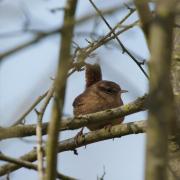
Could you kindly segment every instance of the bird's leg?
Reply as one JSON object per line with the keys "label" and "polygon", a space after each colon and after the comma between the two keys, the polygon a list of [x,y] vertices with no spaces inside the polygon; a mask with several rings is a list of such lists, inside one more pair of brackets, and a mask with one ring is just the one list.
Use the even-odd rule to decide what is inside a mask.
{"label": "bird's leg", "polygon": [[83,135],[83,132],[84,128],[83,126],[79,132],[78,132],[76,136],[78,137]]}
{"label": "bird's leg", "polygon": [[114,126],[110,123],[111,124],[108,124],[104,126],[105,130],[107,129],[109,133],[110,131],[111,133],[111,127]]}
{"label": "bird's leg", "polygon": [[83,134],[84,127],[83,126],[79,132],[78,132],[74,138],[75,140],[76,146],[78,143],[78,138],[82,136]]}

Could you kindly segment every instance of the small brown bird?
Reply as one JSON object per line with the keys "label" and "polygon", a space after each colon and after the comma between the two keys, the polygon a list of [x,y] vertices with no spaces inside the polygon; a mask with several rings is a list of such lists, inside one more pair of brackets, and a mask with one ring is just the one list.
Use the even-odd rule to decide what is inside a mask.
{"label": "small brown bird", "polygon": [[[126,90],[122,90],[119,85],[111,81],[102,80],[101,74],[101,70],[97,68],[97,64],[95,65],[89,65],[86,70],[86,90],[81,94],[77,97],[75,99],[73,103],[74,110],[74,114],[75,116],[88,114],[90,113],[94,113],[100,111],[117,107],[123,105],[123,102],[121,98],[121,94],[127,92]],[[124,119],[125,118],[120,118],[118,119],[112,120],[108,123],[97,123],[92,125],[88,125],[87,128],[93,131],[94,130],[100,129],[109,125],[113,125],[121,123]]]}

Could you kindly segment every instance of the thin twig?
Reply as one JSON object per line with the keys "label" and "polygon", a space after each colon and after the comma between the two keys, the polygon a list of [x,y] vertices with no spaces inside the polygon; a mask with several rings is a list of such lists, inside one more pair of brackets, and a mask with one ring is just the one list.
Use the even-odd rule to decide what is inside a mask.
{"label": "thin twig", "polygon": [[40,110],[41,111],[38,111],[36,110],[38,118],[37,123],[36,131],[37,139],[37,155],[38,165],[39,179],[42,180],[44,179],[44,165],[43,156],[43,152],[42,148],[43,150],[42,142],[43,144],[42,133],[42,122],[43,118],[46,108],[50,101],[53,95],[54,91],[54,87],[52,84],[52,86],[48,92],[45,100]]}
{"label": "thin twig", "polygon": [[89,0],[92,5],[103,20],[107,26],[112,32],[114,34],[115,38],[119,44],[122,49],[123,53],[125,53],[131,57],[131,58],[137,65],[141,70],[145,76],[149,79],[148,75],[142,67],[141,63],[139,63],[139,62],[128,50],[123,44],[113,31],[112,31],[113,29],[104,17],[102,13],[101,12],[93,2],[92,0]]}
{"label": "thin twig", "polygon": [[[31,162],[20,159],[15,158],[5,155],[1,153],[0,154],[0,160],[6,161],[14,164],[20,167],[24,167],[30,169],[36,170],[36,172],[38,168],[36,164],[31,163]],[[59,178],[63,179],[63,180],[67,179],[68,180],[75,180],[77,179],[68,176],[61,173],[57,172],[56,176]],[[1,172],[1,168],[0,166],[0,170]]]}
{"label": "thin twig", "polygon": [[94,42],[93,42],[86,47],[84,48],[80,48],[78,49],[76,54],[77,54],[76,56],[77,62],[73,63],[72,69],[69,74],[71,74],[75,72],[77,69],[78,71],[85,65],[84,61],[91,53],[103,45],[104,45],[110,41],[114,39],[115,39],[115,37],[135,26],[136,24],[137,26],[138,21],[136,21],[131,24],[126,26],[124,29],[120,30],[116,33],[115,32],[116,36],[111,32],[115,31],[118,27],[119,26],[116,26],[106,35],[99,40]]}
{"label": "thin twig", "polygon": [[123,24],[122,23],[126,21],[136,10],[137,9],[131,9],[127,14],[116,26],[119,27],[121,27],[119,26]]}
{"label": "thin twig", "polygon": [[149,6],[148,1],[143,1],[135,0],[135,4],[138,12],[141,24],[141,26],[146,38],[148,46],[149,46],[149,37],[150,25],[152,21],[152,14]]}
{"label": "thin twig", "polygon": [[[49,37],[56,34],[59,34],[59,32],[62,32],[62,27],[59,28],[49,32],[43,32],[35,31],[37,32],[34,38],[29,41],[19,45],[6,52],[2,53],[0,53],[0,62],[5,58],[13,54],[13,53],[17,53],[17,52],[34,44],[38,42],[47,37]],[[97,17],[97,15],[95,14],[89,14],[85,16],[84,16],[79,19],[75,21],[71,21],[70,23],[66,25],[67,27],[67,28],[75,24],[77,25],[85,22],[89,20]],[[108,15],[110,15],[117,12],[118,11],[125,9],[124,6],[120,5],[115,7],[114,7],[103,10],[103,14]],[[127,2],[130,4],[132,4],[132,2]],[[24,30],[21,31],[24,32]],[[1,34],[2,36],[4,35],[2,34]]]}
{"label": "thin twig", "polygon": [[49,91],[46,92],[42,95],[38,97],[35,101],[29,108],[30,109],[26,109],[28,110],[26,111],[22,114],[20,118],[15,121],[12,126],[15,126],[22,123],[22,122],[29,113],[43,100],[46,96],[48,92]]}

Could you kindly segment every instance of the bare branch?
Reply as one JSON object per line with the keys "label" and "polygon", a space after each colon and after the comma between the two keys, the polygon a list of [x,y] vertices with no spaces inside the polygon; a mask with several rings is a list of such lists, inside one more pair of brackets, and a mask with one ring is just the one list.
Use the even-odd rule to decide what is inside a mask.
{"label": "bare branch", "polygon": [[66,4],[66,7],[64,13],[64,22],[63,29],[61,33],[62,36],[61,41],[60,53],[59,58],[59,62],[57,71],[57,75],[55,80],[54,89],[54,99],[52,111],[52,116],[48,129],[47,153],[47,161],[46,176],[46,180],[54,180],[56,177],[57,155],[57,148],[58,142],[59,128],[61,120],[64,103],[65,96],[66,82],[68,74],[69,67],[71,56],[71,46],[74,28],[74,25],[68,27],[67,24],[71,23],[69,22],[74,22],[74,17],[76,9],[77,4],[77,0],[68,0]]}
{"label": "bare branch", "polygon": [[[83,136],[78,138],[78,144],[76,138],[72,138],[62,141],[58,144],[58,152],[62,152],[72,150],[73,152],[76,148],[84,146],[100,141],[113,138],[118,138],[124,136],[133,134],[144,133],[146,129],[146,121],[136,121],[138,122],[134,122],[112,126],[109,130],[108,128],[104,128],[100,130],[96,131],[93,131],[89,133],[84,134]],[[20,166],[15,164],[7,163],[7,164],[0,166],[0,176],[2,176],[8,173],[8,172],[12,172],[21,168]],[[21,160],[32,162],[37,160],[37,154],[36,150],[33,150],[28,153],[20,157]]]}
{"label": "bare branch", "polygon": [[22,122],[29,113],[42,101],[40,100],[43,100],[46,96],[48,92],[45,92],[45,93],[37,98],[34,103],[30,106],[28,110],[23,113],[20,118],[15,121],[12,126],[15,126],[21,123],[22,123]]}
{"label": "bare branch", "polygon": [[[146,110],[146,102],[147,96],[144,96],[128,104],[121,106],[117,108],[111,109],[106,110],[95,113],[84,115],[78,117],[62,119],[61,125],[59,128],[60,131],[77,129],[87,125],[102,121],[103,122],[109,121],[110,119],[122,117],[134,113],[144,110]],[[34,125],[21,125],[14,127],[4,128],[0,128],[0,140],[11,138],[21,137],[32,136],[36,134],[36,124],[32,124]],[[44,136],[47,132],[48,123],[43,123],[42,126],[42,133]]]}
{"label": "bare branch", "polygon": [[150,8],[148,4],[148,1],[141,1],[135,0],[135,4],[140,18],[142,29],[145,35],[147,42],[148,44],[149,42],[149,35],[150,25],[152,21],[152,14],[150,10]]}
{"label": "bare branch", "polygon": [[[114,32],[111,32],[114,34],[115,38],[119,44],[122,49],[122,52],[125,53],[131,57],[131,58],[137,65],[141,70],[146,77],[149,78],[148,75],[142,67],[142,64],[140,63],[139,62],[128,50],[122,43],[119,38],[118,38]],[[100,16],[111,31],[112,31],[112,27],[110,25],[104,17],[102,13],[101,12],[93,2],[92,0],[89,0],[92,5]]]}
{"label": "bare branch", "polygon": [[[11,157],[8,156],[1,153],[0,154],[0,160],[6,161],[14,164],[20,167],[24,167],[30,169],[36,170],[38,169],[37,165],[30,162],[24,160],[18,159]],[[65,175],[58,172],[57,172],[56,176],[59,178],[66,180],[76,180],[76,179]],[[1,168],[0,166],[0,170],[1,172]]]}
{"label": "bare branch", "polygon": [[113,33],[118,27],[118,25],[117,25],[106,35],[99,40],[91,43],[86,47],[84,48],[78,48],[76,52],[76,56],[73,58],[77,59],[77,62],[74,62],[72,65],[72,69],[69,74],[70,75],[76,71],[77,70],[79,71],[85,64],[84,62],[87,57],[89,57],[92,52],[99,48],[103,45],[104,45],[110,41],[114,39],[115,39],[115,37],[128,30],[132,28],[136,25],[137,25],[138,21],[136,21],[131,24],[123,28],[125,29],[120,30],[114,34]]}
{"label": "bare branch", "polygon": [[150,48],[151,52],[150,71],[151,76],[150,79],[150,87],[149,110],[149,117],[147,135],[147,143],[146,166],[146,171],[145,180],[158,180],[162,179],[164,180],[168,179],[167,173],[168,157],[168,135],[174,131],[175,129],[172,130],[172,125],[176,124],[175,123],[175,108],[173,93],[170,79],[170,73],[172,53],[173,41],[173,26],[175,18],[175,12],[176,0],[158,0],[156,5],[157,7],[156,16],[153,20],[151,25],[150,36]]}
{"label": "bare branch", "polygon": [[[35,44],[36,43],[44,39],[45,38],[49,37],[55,34],[59,34],[59,32],[62,32],[63,28],[64,27],[61,27],[59,28],[49,32],[45,32],[35,31],[30,30],[31,33],[32,31],[35,35],[36,33],[35,37],[30,40],[29,41],[19,45],[12,49],[4,53],[0,53],[0,62],[5,58],[15,53],[16,53],[21,50]],[[66,25],[66,28],[68,28],[73,25],[76,24],[76,25],[80,24],[97,17],[97,14],[89,14],[85,16],[75,21],[76,20],[73,20]],[[110,15],[117,12],[118,11],[125,9],[126,8],[122,5],[120,5],[115,7],[114,7],[103,10],[103,14],[106,15]],[[132,4],[132,2],[127,2],[130,4]],[[5,36],[2,34],[0,34],[0,36]],[[28,29],[26,29],[26,32],[28,32]],[[11,32],[12,34],[15,32]],[[24,30],[21,31],[24,32]]]}
{"label": "bare branch", "polygon": [[42,142],[43,144],[42,135],[42,122],[43,118],[46,108],[48,105],[53,95],[54,91],[54,86],[52,86],[52,87],[48,92],[45,100],[40,110],[37,114],[38,117],[36,129],[37,141],[38,142],[37,145],[37,153],[38,165],[39,179],[42,180],[44,179],[44,164],[43,157]]}

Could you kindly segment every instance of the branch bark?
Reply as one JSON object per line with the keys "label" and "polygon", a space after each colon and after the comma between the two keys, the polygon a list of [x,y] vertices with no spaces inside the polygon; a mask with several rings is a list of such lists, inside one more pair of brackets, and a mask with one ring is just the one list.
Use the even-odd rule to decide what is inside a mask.
{"label": "branch bark", "polygon": [[[136,122],[132,122],[124,124],[113,126],[109,129],[108,128],[104,128],[100,130],[96,131],[93,131],[89,133],[84,134],[84,135],[79,137],[78,140],[78,142],[76,138],[72,138],[62,141],[58,144],[58,152],[70,151],[74,151],[76,148],[84,146],[97,142],[113,138],[117,138],[122,137],[128,135],[134,134],[143,133],[146,131],[146,121],[138,121]],[[15,164],[7,163],[7,164],[0,166],[0,176],[2,176],[8,173],[12,172],[22,167],[20,166]],[[19,159],[27,161],[32,162],[37,160],[37,153],[35,149],[20,157]]]}
{"label": "branch bark", "polygon": [[74,22],[74,17],[76,9],[77,4],[77,0],[68,0],[66,6],[64,14],[64,24],[61,33],[61,44],[60,51],[59,62],[56,79],[55,78],[54,101],[52,111],[52,116],[48,129],[47,153],[47,161],[46,176],[46,180],[55,180],[56,176],[57,156],[57,148],[58,142],[59,128],[63,109],[65,94],[66,84],[71,56],[71,44],[73,35],[74,25],[70,26],[67,29],[67,24],[70,22]]}
{"label": "branch bark", "polygon": [[[178,27],[174,29],[174,39],[173,56],[173,60],[171,68],[172,78],[172,82],[174,95],[176,103],[176,107],[177,120],[177,124],[174,124],[177,126],[177,130],[175,134],[174,133],[174,137],[169,143],[169,166],[170,168],[168,180],[176,180],[180,179],[180,112],[179,114],[180,110],[180,27],[179,29]],[[176,8],[176,12],[180,12],[180,2],[178,1]],[[180,24],[180,15],[177,14],[176,19],[176,24]]]}
{"label": "branch bark", "polygon": [[168,149],[168,135],[170,132],[170,127],[175,121],[175,117],[173,93],[170,78],[170,70],[172,53],[173,41],[173,28],[174,20],[175,0],[158,0],[157,3],[156,16],[153,21],[151,25],[150,36],[150,48],[151,52],[150,71],[150,86],[149,109],[149,116],[147,134],[147,142],[146,165],[146,173],[145,180],[166,180],[167,178]]}
{"label": "branch bark", "polygon": [[44,179],[44,165],[43,152],[42,148],[43,148],[42,129],[42,123],[44,114],[47,107],[53,95],[54,91],[54,86],[52,86],[52,87],[48,92],[44,102],[40,109],[40,111],[37,111],[36,109],[38,119],[37,120],[36,130],[37,140],[37,151],[38,167],[39,179],[42,180]]}
{"label": "branch bark", "polygon": [[135,0],[135,4],[138,12],[141,24],[141,26],[147,41],[148,46],[149,44],[149,35],[150,25],[152,21],[152,14],[150,10],[150,8],[148,4],[148,1],[146,0],[141,1],[137,0]]}
{"label": "branch bark", "polygon": [[[0,154],[0,160],[6,161],[12,163],[21,167],[24,167],[28,169],[32,169],[37,171],[38,169],[37,165],[30,162],[19,159],[18,159],[11,157],[8,156],[1,153]],[[65,175],[61,173],[57,172],[56,176],[61,179],[66,180],[76,180],[76,179]],[[1,172],[1,167],[0,170]]]}
{"label": "branch bark", "polygon": [[[72,118],[62,119],[61,125],[59,128],[60,131],[77,129],[87,125],[102,121],[102,122],[109,121],[112,119],[126,116],[147,109],[146,103],[147,97],[147,95],[146,95],[139,98],[132,102],[117,108],[107,110],[99,112],[81,116]],[[0,140],[4,140],[4,139],[21,137],[32,136],[36,134],[36,124],[31,124],[33,125],[21,125],[13,127],[5,128],[0,128]],[[43,135],[47,134],[48,123],[43,123],[42,126],[42,133]]]}

